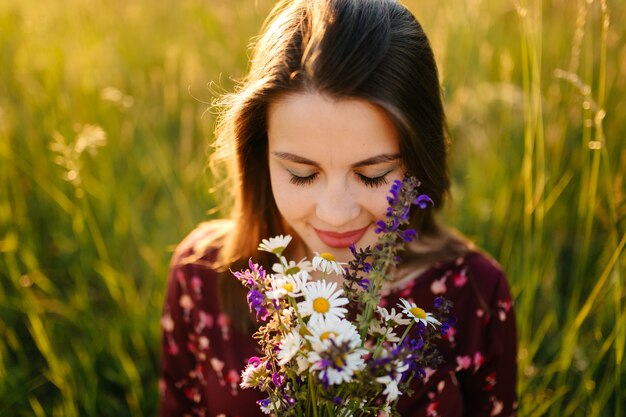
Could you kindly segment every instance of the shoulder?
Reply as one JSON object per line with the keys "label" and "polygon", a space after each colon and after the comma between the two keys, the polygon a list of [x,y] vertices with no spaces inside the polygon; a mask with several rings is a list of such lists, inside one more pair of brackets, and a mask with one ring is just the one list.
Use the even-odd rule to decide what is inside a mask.
{"label": "shoulder", "polygon": [[184,322],[193,321],[198,313],[198,308],[205,312],[215,312],[217,308],[217,283],[221,273],[216,263],[222,243],[223,237],[230,225],[221,221],[211,221],[200,224],[183,239],[177,246],[171,259],[166,290],[166,311],[172,312],[182,310],[184,314]]}
{"label": "shoulder", "polygon": [[502,268],[499,263],[488,255],[480,251],[472,250],[463,256],[463,264],[466,271],[470,274],[481,284],[487,287],[497,287],[506,283],[506,278]]}
{"label": "shoulder", "polygon": [[223,245],[224,238],[233,226],[233,222],[228,220],[212,220],[200,224],[183,239],[175,248],[170,264],[170,269],[175,269],[192,264],[200,264],[207,265],[216,263],[218,251]]}

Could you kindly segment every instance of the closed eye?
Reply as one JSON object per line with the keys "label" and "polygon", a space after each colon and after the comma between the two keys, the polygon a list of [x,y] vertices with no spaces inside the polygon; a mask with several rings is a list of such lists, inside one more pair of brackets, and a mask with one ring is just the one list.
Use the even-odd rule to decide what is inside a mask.
{"label": "closed eye", "polygon": [[390,171],[388,172],[387,172],[382,175],[375,177],[369,177],[359,173],[355,173],[363,183],[367,186],[372,188],[376,188],[386,184],[388,183],[387,178],[386,178]]}
{"label": "closed eye", "polygon": [[289,181],[291,184],[303,186],[309,185],[313,183],[316,178],[317,178],[318,174],[317,172],[312,174],[308,176],[298,176],[290,172],[290,177]]}

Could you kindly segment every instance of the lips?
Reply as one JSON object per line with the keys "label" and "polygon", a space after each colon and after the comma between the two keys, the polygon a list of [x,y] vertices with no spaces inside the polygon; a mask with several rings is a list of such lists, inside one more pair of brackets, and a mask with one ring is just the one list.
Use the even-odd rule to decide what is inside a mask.
{"label": "lips", "polygon": [[366,232],[369,227],[369,225],[364,228],[346,232],[340,233],[330,231],[326,231],[314,229],[317,235],[324,244],[330,247],[335,248],[344,248],[349,247],[352,243],[356,244],[363,236]]}

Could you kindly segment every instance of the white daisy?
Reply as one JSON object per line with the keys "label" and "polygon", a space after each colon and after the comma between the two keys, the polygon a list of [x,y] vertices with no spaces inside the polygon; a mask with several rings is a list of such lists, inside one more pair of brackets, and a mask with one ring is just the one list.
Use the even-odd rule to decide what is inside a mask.
{"label": "white daisy", "polygon": [[274,403],[271,402],[271,398],[267,398],[267,399],[257,401],[257,405],[258,404],[261,411],[265,414],[270,414],[274,412],[275,410]]}
{"label": "white daisy", "polygon": [[277,255],[281,255],[292,239],[290,235],[280,235],[267,239],[263,239],[261,244],[259,244],[258,249],[264,251],[276,254]]}
{"label": "white daisy", "polygon": [[385,390],[381,393],[387,396],[387,402],[389,403],[395,401],[399,396],[401,394],[399,390],[398,385],[399,380],[391,377],[387,375],[382,377],[376,378],[376,381],[386,385]]}
{"label": "white daisy", "polygon": [[372,320],[368,330],[368,334],[376,337],[380,337],[383,341],[387,341],[393,343],[399,342],[400,340],[396,333],[394,332],[394,328],[390,326],[386,326],[378,320]]}
{"label": "white daisy", "polygon": [[400,302],[402,303],[397,305],[402,308],[405,314],[412,318],[416,322],[420,322],[427,326],[429,324],[435,327],[442,324],[430,313],[427,313],[426,311],[419,307],[414,303],[410,303],[401,297]]}
{"label": "white daisy", "polygon": [[277,355],[279,360],[278,364],[282,366],[286,364],[299,352],[303,342],[303,340],[299,333],[299,329],[294,329],[286,335],[280,343],[279,351]]}
{"label": "white daisy", "polygon": [[357,329],[350,321],[334,317],[330,317],[326,319],[321,319],[314,323],[309,324],[308,329],[310,333],[304,337],[310,341],[312,349],[318,352],[325,351],[334,344],[336,345],[347,341],[350,348],[354,348],[360,345],[361,339]]}
{"label": "white daisy", "polygon": [[280,262],[273,264],[272,269],[275,272],[282,275],[295,275],[300,273],[307,277],[309,276],[308,272],[312,271],[313,268],[310,262],[304,258],[297,263],[293,260],[287,261],[285,257],[279,256]]}
{"label": "white daisy", "polygon": [[264,362],[254,364],[250,362],[241,373],[241,379],[240,388],[253,388],[259,386],[268,376],[266,367]]}
{"label": "white daisy", "polygon": [[330,355],[326,352],[321,354],[314,351],[310,352],[307,359],[312,363],[311,370],[319,370],[319,378],[330,385],[337,385],[342,383],[351,381],[355,373],[362,371],[365,367],[365,363],[363,356],[369,352],[364,349],[356,348],[358,349],[344,351],[341,349],[337,349]]}
{"label": "white daisy", "polygon": [[307,358],[301,355],[297,355],[296,358],[297,369],[296,372],[299,375],[303,372],[309,369],[310,365],[310,364]]}
{"label": "white daisy", "polygon": [[337,261],[335,257],[330,253],[325,252],[321,253],[315,252],[315,255],[312,261],[312,265],[314,269],[325,273],[334,273],[338,275],[343,275],[345,272],[342,265],[347,265],[346,263],[342,263]]}
{"label": "white daisy", "polygon": [[298,303],[298,310],[303,317],[311,316],[310,322],[313,323],[322,318],[334,317],[343,318],[347,312],[347,309],[340,307],[348,303],[348,299],[340,296],[344,291],[341,289],[337,290],[337,282],[328,283],[324,280],[308,283],[301,288],[305,298],[303,302]]}
{"label": "white daisy", "polygon": [[303,279],[296,279],[294,275],[272,275],[270,278],[270,283],[272,290],[265,293],[268,299],[280,299],[286,297],[287,295],[291,297],[297,297],[301,295],[300,291]]}
{"label": "white daisy", "polygon": [[405,319],[401,312],[396,314],[395,309],[396,308],[392,308],[390,312],[386,308],[378,306],[377,310],[381,317],[383,322],[389,324],[390,320],[397,325],[407,325],[412,321],[409,319]]}
{"label": "white daisy", "polygon": [[399,389],[398,384],[400,383],[403,373],[409,369],[408,365],[403,363],[393,372],[393,376],[391,375],[387,375],[380,377],[376,378],[376,381],[387,386],[382,393],[387,396],[387,403],[393,402],[402,394]]}

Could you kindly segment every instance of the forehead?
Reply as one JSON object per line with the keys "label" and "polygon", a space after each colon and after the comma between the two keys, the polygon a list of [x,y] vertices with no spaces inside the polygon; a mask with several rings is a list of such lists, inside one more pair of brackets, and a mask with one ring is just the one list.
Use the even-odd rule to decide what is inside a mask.
{"label": "forehead", "polygon": [[361,99],[347,99],[337,100],[315,92],[307,92],[287,95],[271,103],[268,109],[268,138],[270,151],[291,152],[301,155],[324,156],[340,155],[357,159],[361,157],[369,157],[377,153],[397,153],[399,149],[398,135],[394,124],[386,112],[376,105]]}

